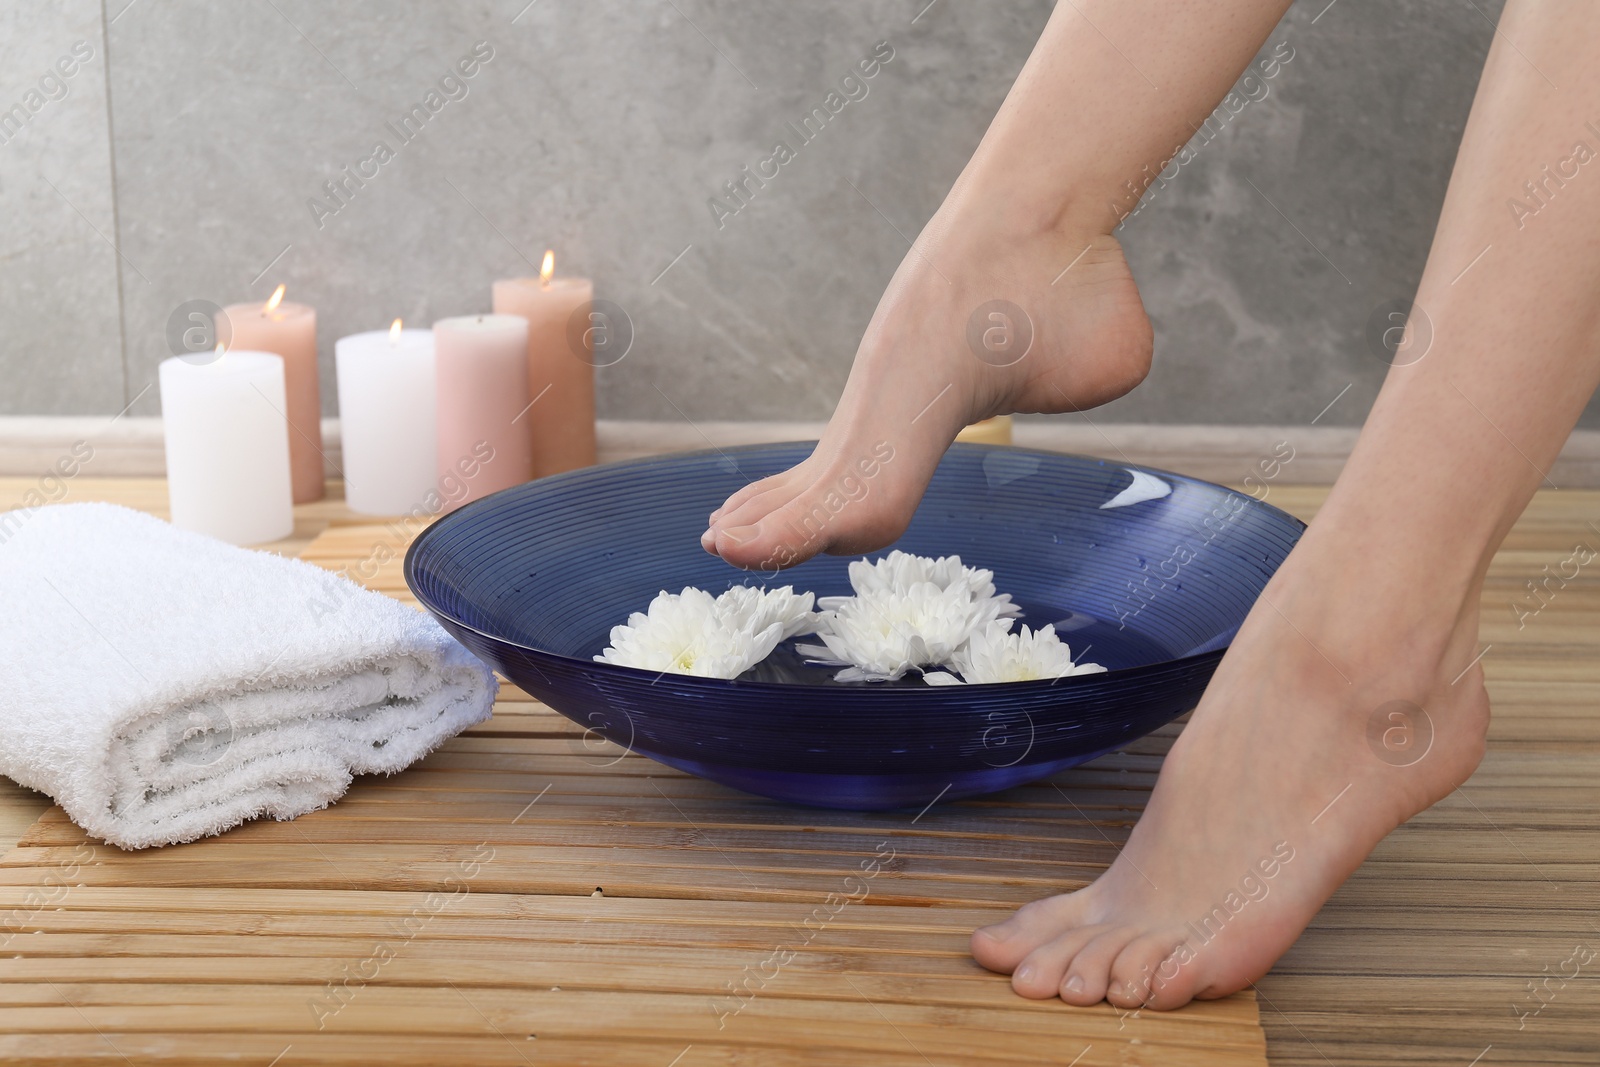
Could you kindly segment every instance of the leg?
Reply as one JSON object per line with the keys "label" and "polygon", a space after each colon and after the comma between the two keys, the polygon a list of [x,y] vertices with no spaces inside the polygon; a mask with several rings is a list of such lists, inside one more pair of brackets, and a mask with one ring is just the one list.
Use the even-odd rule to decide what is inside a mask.
{"label": "leg", "polygon": [[[792,470],[746,487],[715,513],[702,544],[738,566],[767,567],[802,561],[820,551],[853,553],[880,547],[901,534],[945,449],[965,424],[998,413],[1078,410],[1114,399],[1142,380],[1150,360],[1151,327],[1111,229],[1227,92],[1286,8],[1289,0],[1217,0],[1183,3],[1074,1],[1058,5],[1032,55],[957,184],[898,269],[867,328],[838,408],[813,456]],[[982,360],[967,343],[969,319],[980,306],[997,298],[1025,308],[1034,332],[1031,348],[1012,366],[1003,352]],[[860,460],[884,454],[885,444],[894,451],[864,497],[834,514],[820,503]]]}
{"label": "leg", "polygon": [[[1431,349],[1418,363],[1392,369],[1352,457],[1311,529],[1264,592],[1168,759],[1148,808],[1116,863],[1090,888],[1028,905],[1008,921],[974,934],[973,954],[1027,996],[1165,1008],[1238,990],[1265,972],[1384,834],[1464,781],[1481,759],[1489,711],[1476,656],[1479,589],[1494,551],[1543,478],[1600,377],[1600,162],[1600,131],[1600,72],[1591,61],[1600,40],[1600,7],[1508,0],[1471,114],[1417,300],[1434,325]],[[1396,766],[1368,742],[1369,723],[1396,699],[1423,706],[1433,727],[1432,749],[1412,766]],[[1531,179],[1544,188],[1536,202],[1524,186]]]}

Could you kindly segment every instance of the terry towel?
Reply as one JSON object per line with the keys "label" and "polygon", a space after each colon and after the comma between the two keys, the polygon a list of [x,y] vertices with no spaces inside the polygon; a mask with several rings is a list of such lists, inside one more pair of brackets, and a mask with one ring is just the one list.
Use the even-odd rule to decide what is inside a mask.
{"label": "terry towel", "polygon": [[74,503],[0,514],[0,773],[50,795],[76,823],[95,836],[127,850],[195,840],[264,814],[285,820],[326,806],[344,794],[354,774],[400,771],[463,729],[489,718],[497,684],[492,673],[432,620],[414,609],[311,564],[221,543],[122,506]]}

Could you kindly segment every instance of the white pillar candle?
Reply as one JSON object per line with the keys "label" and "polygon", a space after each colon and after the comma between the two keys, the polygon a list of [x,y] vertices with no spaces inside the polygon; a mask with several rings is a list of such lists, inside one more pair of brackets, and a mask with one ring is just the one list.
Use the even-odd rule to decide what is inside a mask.
{"label": "white pillar candle", "polygon": [[351,510],[367,514],[398,516],[421,508],[431,512],[437,473],[437,452],[434,341],[432,330],[400,329],[399,319],[391,329],[357,334],[337,340],[335,349],[346,501]]}
{"label": "white pillar candle", "polygon": [[284,361],[280,356],[266,352],[230,351],[204,364],[190,362],[194,357],[172,357],[161,362],[159,370],[171,519],[174,525],[239,545],[258,544],[290,536],[294,523],[290,469]]}

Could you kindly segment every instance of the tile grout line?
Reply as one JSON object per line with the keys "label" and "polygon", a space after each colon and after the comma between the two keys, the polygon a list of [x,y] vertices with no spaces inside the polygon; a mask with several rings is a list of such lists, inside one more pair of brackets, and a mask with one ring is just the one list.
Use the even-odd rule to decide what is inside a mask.
{"label": "tile grout line", "polygon": [[[109,32],[105,0],[101,0],[100,4],[105,106],[107,122],[107,150],[112,218],[112,228],[116,243],[115,247],[119,250],[122,236],[120,229],[119,193],[116,172]],[[133,401],[128,398],[131,387],[126,322],[126,305],[123,282],[123,266],[120,260],[115,262],[119,335],[119,359],[122,381],[122,396],[125,404],[131,406]]]}

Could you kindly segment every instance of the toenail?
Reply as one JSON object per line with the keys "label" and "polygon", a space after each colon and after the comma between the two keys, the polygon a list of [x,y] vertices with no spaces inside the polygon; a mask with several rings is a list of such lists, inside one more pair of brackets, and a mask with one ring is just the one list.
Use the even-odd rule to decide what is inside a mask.
{"label": "toenail", "polygon": [[754,525],[748,525],[719,531],[727,536],[737,544],[744,544],[754,539],[758,532],[758,527]]}
{"label": "toenail", "polygon": [[1024,964],[1013,973],[1014,980],[1024,983],[1030,982],[1036,973],[1035,967],[1031,964]]}
{"label": "toenail", "polygon": [[1065,992],[1072,993],[1081,993],[1085,987],[1083,977],[1073,974],[1067,981],[1064,986]]}

